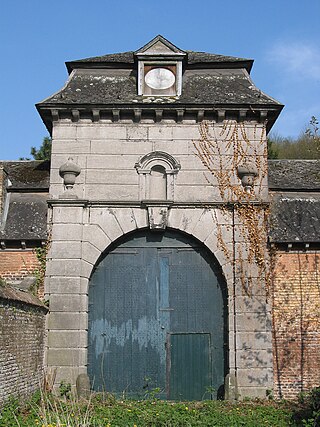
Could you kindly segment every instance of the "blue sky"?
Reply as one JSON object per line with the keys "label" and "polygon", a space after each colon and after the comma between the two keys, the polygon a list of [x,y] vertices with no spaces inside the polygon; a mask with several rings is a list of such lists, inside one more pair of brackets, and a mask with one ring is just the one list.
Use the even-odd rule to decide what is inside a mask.
{"label": "blue sky", "polygon": [[1,110],[0,121],[0,159],[9,160],[30,156],[30,147],[40,145],[47,132],[34,106],[38,102],[57,91],[68,78],[64,61],[130,50],[136,50],[160,33],[180,48],[255,59],[251,75],[256,85],[263,91],[286,105],[273,130],[283,136],[296,136],[304,129],[312,115],[320,117],[320,0],[271,0],[264,2],[249,0],[231,0],[227,1],[205,0],[200,1],[188,0],[124,0],[120,1],[102,0],[56,0],[52,2],[44,0],[8,0],[2,3],[0,11]]}

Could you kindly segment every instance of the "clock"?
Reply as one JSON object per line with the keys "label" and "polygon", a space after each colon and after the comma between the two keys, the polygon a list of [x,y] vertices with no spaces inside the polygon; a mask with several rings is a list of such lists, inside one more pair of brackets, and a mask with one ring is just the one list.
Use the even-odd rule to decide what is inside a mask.
{"label": "clock", "polygon": [[160,68],[153,68],[145,74],[145,84],[152,89],[157,90],[164,90],[168,89],[174,85],[175,81],[175,77],[174,73],[170,70],[166,68],[158,67]]}

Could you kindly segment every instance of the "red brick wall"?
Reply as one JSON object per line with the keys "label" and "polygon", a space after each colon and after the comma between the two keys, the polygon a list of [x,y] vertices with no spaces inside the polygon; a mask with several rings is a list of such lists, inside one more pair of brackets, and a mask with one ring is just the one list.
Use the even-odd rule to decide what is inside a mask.
{"label": "red brick wall", "polygon": [[289,252],[278,251],[275,256],[272,297],[273,301],[273,331],[274,375],[275,393],[276,397],[291,398],[302,392],[320,384],[320,270],[320,252],[307,252],[303,251]]}
{"label": "red brick wall", "polygon": [[28,276],[33,275],[34,271],[39,265],[35,252],[31,249],[24,250],[6,250],[0,251],[0,276],[4,279],[9,282],[21,281],[24,277]]}

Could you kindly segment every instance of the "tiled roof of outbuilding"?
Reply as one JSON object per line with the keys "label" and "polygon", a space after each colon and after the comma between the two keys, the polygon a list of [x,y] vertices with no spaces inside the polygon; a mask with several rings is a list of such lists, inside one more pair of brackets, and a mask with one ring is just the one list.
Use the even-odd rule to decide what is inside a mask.
{"label": "tiled roof of outbuilding", "polygon": [[6,172],[7,180],[6,184],[7,194],[5,202],[5,206],[2,213],[0,227],[0,240],[15,240],[19,241],[24,240],[46,240],[47,236],[47,202],[49,187],[50,161],[1,161],[0,164]]}
{"label": "tiled roof of outbuilding", "polygon": [[314,191],[320,191],[320,160],[268,160],[269,170],[269,188],[272,190],[278,190],[307,191],[305,190]]}
{"label": "tiled roof of outbuilding", "polygon": [[47,236],[47,228],[46,224],[47,220],[47,205],[48,193],[27,193],[13,192],[8,194],[8,200],[9,204],[7,214],[3,225],[4,227],[0,229],[0,240],[46,240]]}
{"label": "tiled roof of outbuilding", "polygon": [[49,181],[50,161],[0,161],[0,166],[2,166],[7,173],[10,180],[9,189],[11,190],[15,189],[16,190],[30,189],[37,190],[49,190]]}
{"label": "tiled roof of outbuilding", "polygon": [[270,224],[269,237],[271,242],[288,243],[309,243],[320,242],[320,160],[271,160],[269,163],[269,185],[271,201],[270,208]]}

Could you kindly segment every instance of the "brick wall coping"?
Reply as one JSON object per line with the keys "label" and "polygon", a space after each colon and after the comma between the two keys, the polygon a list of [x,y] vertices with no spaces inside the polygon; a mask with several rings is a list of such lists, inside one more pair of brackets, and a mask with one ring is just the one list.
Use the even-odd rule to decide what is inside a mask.
{"label": "brick wall coping", "polygon": [[0,285],[0,300],[8,301],[12,301],[38,307],[44,309],[42,310],[48,311],[48,309],[38,298],[26,291],[19,289],[13,287],[8,285]]}

